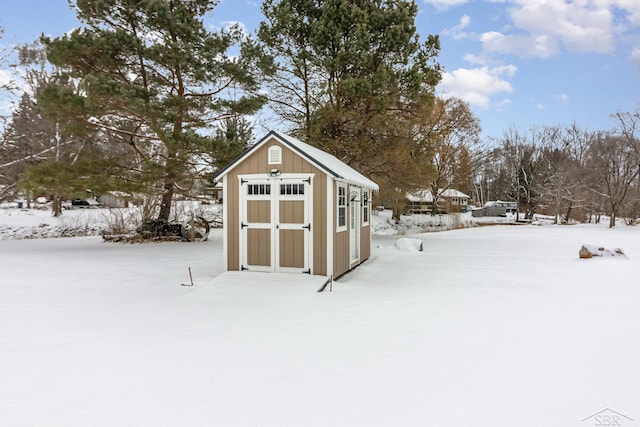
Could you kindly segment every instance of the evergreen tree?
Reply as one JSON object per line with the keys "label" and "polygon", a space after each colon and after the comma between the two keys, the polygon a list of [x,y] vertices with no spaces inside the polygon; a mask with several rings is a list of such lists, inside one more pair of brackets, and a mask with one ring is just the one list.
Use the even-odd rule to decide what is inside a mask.
{"label": "evergreen tree", "polygon": [[275,79],[281,86],[292,90],[272,94],[279,106],[288,113],[281,116],[290,121],[295,134],[341,159],[364,174],[370,175],[381,184],[381,192],[393,198],[404,189],[424,185],[430,172],[429,161],[423,157],[429,152],[420,146],[428,141],[416,139],[416,127],[424,113],[434,104],[434,89],[440,78],[440,67],[434,60],[439,50],[438,36],[429,36],[423,44],[416,33],[415,18],[419,9],[414,1],[398,0],[290,0],[270,1],[263,3],[263,11],[267,20],[261,24],[259,37],[272,54],[278,58],[278,72]]}
{"label": "evergreen tree", "polygon": [[15,189],[20,174],[24,172],[26,166],[35,164],[45,159],[55,156],[55,125],[43,117],[41,112],[36,103],[28,94],[24,93],[14,111],[5,131],[2,145],[0,147],[0,183],[7,188]]}
{"label": "evergreen tree", "polygon": [[216,134],[212,139],[211,157],[214,168],[219,169],[224,167],[239,156],[249,148],[253,135],[252,125],[245,119],[241,117],[232,117],[224,120],[220,127],[216,130]]}
{"label": "evergreen tree", "polygon": [[[99,131],[106,140],[122,149],[126,147],[135,161],[139,181],[162,196],[158,220],[169,220],[173,197],[176,192],[187,191],[193,183],[193,161],[212,146],[204,129],[221,119],[254,112],[262,106],[265,98],[256,94],[261,74],[269,71],[271,63],[249,39],[244,40],[239,26],[215,33],[208,31],[203,24],[203,18],[219,2],[207,0],[78,0],[75,7],[83,27],[57,39],[44,38],[49,60],[62,70],[56,75],[62,82],[71,79],[79,82],[80,94],[76,94],[57,86],[43,92],[41,98],[50,114],[72,118],[77,128],[91,128]],[[229,89],[244,89],[244,95],[236,98]],[[238,54],[232,57],[227,52],[238,45]]]}
{"label": "evergreen tree", "polygon": [[[46,117],[39,104],[29,93],[38,94],[45,88],[58,83],[51,79],[50,66],[47,62],[44,46],[36,42],[16,47],[20,76],[27,84],[28,92],[23,93],[6,129],[4,142],[0,150],[0,179],[10,189],[22,188],[26,193],[28,204],[31,197],[40,195],[52,198],[54,202],[52,208],[54,216],[62,215],[62,196],[72,196],[74,185],[71,181],[75,179],[81,182],[81,186],[87,185],[86,171],[79,170],[74,179],[73,170],[80,156],[85,157],[90,154],[96,155],[99,140],[97,135],[85,132],[81,135],[74,135],[66,129],[65,122],[58,117]],[[35,184],[47,182],[54,175],[59,176],[54,190],[48,185],[41,186]],[[77,88],[70,83],[61,88],[72,93],[77,92]],[[39,171],[44,174],[39,182],[34,176]],[[62,169],[54,174],[52,170],[57,163]],[[28,168],[30,177],[26,180],[23,175]],[[101,152],[99,158],[104,159],[110,157]],[[50,160],[51,165],[39,166],[45,163]],[[83,159],[84,164],[91,159]]]}

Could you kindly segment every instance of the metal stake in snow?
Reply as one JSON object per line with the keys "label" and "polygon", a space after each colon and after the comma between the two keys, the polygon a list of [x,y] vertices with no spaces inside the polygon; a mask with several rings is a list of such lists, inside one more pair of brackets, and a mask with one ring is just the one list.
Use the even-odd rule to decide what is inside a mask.
{"label": "metal stake in snow", "polygon": [[190,284],[191,285],[182,283],[181,286],[193,286],[193,282],[191,269],[189,266],[188,268],[190,280]]}

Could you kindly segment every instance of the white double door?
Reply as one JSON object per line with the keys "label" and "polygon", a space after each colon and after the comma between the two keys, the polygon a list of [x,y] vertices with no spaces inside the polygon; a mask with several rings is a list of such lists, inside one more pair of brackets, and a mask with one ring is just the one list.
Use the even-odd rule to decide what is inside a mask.
{"label": "white double door", "polygon": [[240,257],[242,270],[258,271],[311,273],[312,224],[311,211],[311,190],[312,176],[290,176],[284,175],[272,178],[262,178],[240,177],[240,184]]}

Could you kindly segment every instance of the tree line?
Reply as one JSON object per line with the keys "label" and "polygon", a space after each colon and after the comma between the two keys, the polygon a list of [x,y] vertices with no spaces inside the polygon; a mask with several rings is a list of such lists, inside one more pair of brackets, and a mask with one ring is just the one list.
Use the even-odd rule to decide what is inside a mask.
{"label": "tree line", "polygon": [[491,141],[492,145],[474,151],[473,178],[468,188],[474,199],[480,203],[497,199],[518,201],[519,210],[530,220],[536,212],[552,215],[556,223],[566,223],[571,220],[599,220],[600,215],[608,215],[610,228],[614,226],[618,217],[623,218],[629,224],[634,224],[640,216],[640,111],[630,112],[618,112],[612,115],[614,124],[610,130],[590,131],[575,124],[539,127],[524,131],[514,128],[507,129],[502,136]]}
{"label": "tree line", "polygon": [[420,39],[414,23],[419,9],[413,0],[264,0],[261,7],[264,18],[255,34],[246,34],[238,24],[214,32],[205,25],[205,17],[215,15],[216,0],[75,0],[74,7],[81,27],[61,37],[45,38],[17,48],[17,68],[27,85],[3,131],[0,147],[0,199],[13,197],[18,191],[33,195],[44,194],[54,200],[54,214],[61,214],[61,198],[84,194],[88,188],[95,194],[115,190],[132,194],[147,194],[157,220],[169,220],[174,196],[194,194],[200,184],[254,143],[255,114],[268,108],[270,124],[326,151],[380,183],[378,202],[401,213],[406,192],[430,187],[434,193],[453,187],[472,195],[478,204],[493,198],[517,199],[529,215],[544,204],[564,209],[586,205],[620,214],[636,196],[637,167],[624,195],[614,194],[618,181],[603,189],[605,166],[595,164],[606,150],[636,141],[634,114],[619,113],[620,132],[588,133],[572,128],[544,128],[525,133],[512,129],[494,141],[480,141],[480,123],[463,100],[437,97],[435,91],[443,70],[436,60],[441,48],[437,34]]}

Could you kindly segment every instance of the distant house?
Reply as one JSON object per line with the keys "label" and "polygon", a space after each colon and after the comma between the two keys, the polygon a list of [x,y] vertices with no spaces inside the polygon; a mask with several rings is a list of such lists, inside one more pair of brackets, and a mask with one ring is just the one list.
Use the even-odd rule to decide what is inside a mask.
{"label": "distant house", "polygon": [[110,208],[123,208],[128,207],[128,202],[124,196],[118,192],[109,192],[100,195],[97,199],[98,203],[105,207]]}
{"label": "distant house", "polygon": [[139,197],[132,196],[131,194],[119,191],[111,191],[102,194],[97,198],[97,202],[101,205],[108,208],[124,208],[128,207],[132,205],[137,205],[141,203],[141,201]]}
{"label": "distant house", "polygon": [[468,209],[469,196],[455,189],[438,190],[438,199],[434,204],[434,196],[430,190],[426,189],[406,194],[407,204],[406,210],[411,213],[432,213],[435,205],[437,213],[458,212],[466,212]]}
{"label": "distant house", "polygon": [[272,131],[216,175],[215,181],[221,183],[224,196],[223,211],[224,234],[223,245],[226,269],[240,271],[293,272],[338,277],[369,258],[371,247],[371,230],[370,223],[372,192],[378,190],[378,185],[333,156],[287,135]]}
{"label": "distant house", "polygon": [[223,188],[222,183],[219,182],[212,186],[203,187],[202,194],[208,197],[211,197],[214,201],[218,203],[222,203],[223,199]]}
{"label": "distant house", "polygon": [[407,200],[406,211],[410,213],[420,214],[429,213],[433,212],[433,203],[434,199],[432,194],[430,190],[419,190],[414,192],[408,192],[405,196]]}
{"label": "distant house", "polygon": [[499,200],[495,201],[489,201],[480,209],[475,210],[471,213],[474,217],[491,216],[500,216],[504,217],[508,215],[515,215],[517,211],[517,202],[513,201],[504,201]]}
{"label": "distant house", "polygon": [[468,209],[469,196],[455,189],[446,189],[440,193],[440,197],[444,199],[448,212],[466,212]]}

